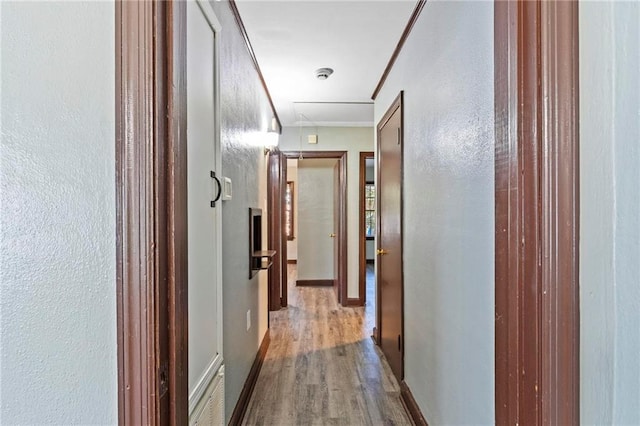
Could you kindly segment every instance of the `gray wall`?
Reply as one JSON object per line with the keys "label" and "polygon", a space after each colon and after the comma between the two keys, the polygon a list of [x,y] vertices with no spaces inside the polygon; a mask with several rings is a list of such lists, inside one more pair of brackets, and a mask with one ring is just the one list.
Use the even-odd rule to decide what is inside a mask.
{"label": "gray wall", "polygon": [[117,422],[116,296],[115,257],[115,53],[114,5],[110,2],[46,2],[40,3],[2,2],[1,89],[2,136],[0,156],[1,218],[0,256],[1,306],[1,424],[112,424]]}
{"label": "gray wall", "polygon": [[405,379],[428,422],[432,424],[494,424],[494,171],[493,2],[450,2],[428,1],[375,103],[375,121],[378,122],[401,90],[405,91],[404,185],[405,361]]}
{"label": "gray wall", "polygon": [[[222,173],[233,180],[233,200],[223,202],[223,297],[224,307],[223,332],[225,368],[225,405],[227,421],[231,415],[248,374],[267,326],[267,271],[259,272],[253,279],[249,279],[249,248],[248,211],[249,207],[263,208],[263,228],[266,228],[266,161],[260,139],[268,128],[272,115],[267,98],[227,2],[211,2],[222,27],[220,43],[222,163]],[[246,313],[251,310],[252,324],[250,330],[246,331]]]}
{"label": "gray wall", "polygon": [[640,88],[638,81],[640,73],[640,4],[636,2],[581,2],[580,7],[580,176],[580,229],[581,389],[581,423],[586,424],[640,424],[640,251],[640,200],[638,188],[640,181]]}
{"label": "gray wall", "polygon": [[[359,222],[359,152],[368,151],[373,151],[374,143],[374,133],[373,128],[345,127],[313,127],[309,128],[285,127],[280,140],[280,149],[284,151],[296,151],[300,149],[304,151],[323,150],[327,151],[336,150],[347,151],[347,240],[348,263],[347,276],[348,298],[358,298],[358,284],[359,275],[358,266],[359,236],[358,232]],[[308,134],[318,134],[318,144],[307,144],[307,138]]]}

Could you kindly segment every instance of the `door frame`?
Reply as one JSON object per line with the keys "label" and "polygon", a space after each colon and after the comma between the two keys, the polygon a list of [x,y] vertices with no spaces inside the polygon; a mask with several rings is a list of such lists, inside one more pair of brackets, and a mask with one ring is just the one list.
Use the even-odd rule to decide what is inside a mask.
{"label": "door frame", "polygon": [[[283,158],[279,169],[270,167],[268,171],[270,180],[274,181],[279,177],[286,184],[286,159],[298,159],[302,156],[305,159],[337,159],[339,166],[339,174],[340,178],[338,184],[341,197],[344,201],[339,209],[340,215],[339,219],[340,227],[338,231],[338,250],[341,261],[339,265],[339,277],[336,278],[338,295],[338,302],[343,306],[347,306],[348,302],[347,293],[347,264],[348,266],[347,240],[347,151],[277,151]],[[284,220],[285,201],[284,196],[284,191],[279,191],[280,195],[277,201],[280,205],[280,221]],[[284,294],[287,290],[287,274],[282,274],[281,287]],[[287,239],[284,232],[279,232],[280,237],[286,246]],[[269,191],[269,199],[275,195],[272,191]],[[269,220],[269,228],[271,229],[273,221]],[[270,202],[276,203],[275,199]]]}
{"label": "door frame", "polygon": [[[379,122],[376,127],[376,249],[380,249],[381,222],[380,217],[381,208],[380,189],[382,184],[380,162],[381,158],[380,145],[381,130],[399,108],[400,114],[400,131],[401,159],[400,212],[400,227],[401,231],[400,240],[400,246],[403,250],[404,232],[404,221],[403,219],[404,207],[404,116],[403,99],[404,91],[400,91]],[[401,287],[401,324],[402,340],[401,344],[402,372],[397,381],[403,382],[404,374],[404,356],[405,352],[404,331],[404,319],[405,315],[404,302],[404,257],[401,253],[402,264],[400,273],[401,277],[400,289]],[[381,345],[381,285],[376,285],[376,302],[375,313],[376,311],[375,327],[372,335],[377,345]],[[381,264],[376,259],[376,273],[377,277],[381,277],[380,270]],[[381,284],[378,280],[377,284]]]}
{"label": "door frame", "polygon": [[288,305],[288,298],[287,248],[287,241],[285,223],[285,198],[287,165],[286,159],[279,150],[273,150],[268,153],[267,166],[267,222],[268,248],[275,251],[272,265],[268,271],[268,311],[276,311]]}
{"label": "door frame", "polygon": [[118,369],[118,420],[120,425],[154,424],[182,424],[188,417],[188,336],[187,259],[186,24],[186,3],[175,0],[161,2],[115,2],[115,25],[116,209],[116,269]]}
{"label": "door frame", "polygon": [[375,159],[375,154],[372,150],[365,152],[360,152],[359,163],[359,291],[358,306],[364,306],[366,302],[366,236],[364,231],[365,221],[365,185],[368,183],[366,179],[366,159]]}
{"label": "door frame", "polygon": [[496,292],[495,353],[495,407],[497,424],[579,424],[579,291],[578,270],[579,224],[578,5],[576,1],[532,2],[510,2],[496,1],[495,6],[495,110],[496,135],[495,158],[495,278]]}

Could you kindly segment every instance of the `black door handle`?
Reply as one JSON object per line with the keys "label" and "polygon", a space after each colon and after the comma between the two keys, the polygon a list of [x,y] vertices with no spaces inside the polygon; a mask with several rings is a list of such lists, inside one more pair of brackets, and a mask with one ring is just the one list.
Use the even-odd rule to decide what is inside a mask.
{"label": "black door handle", "polygon": [[222,191],[221,183],[219,179],[216,177],[216,173],[214,171],[210,171],[210,175],[215,181],[217,183],[218,189],[215,199],[210,202],[210,206],[215,209],[215,203],[220,199]]}

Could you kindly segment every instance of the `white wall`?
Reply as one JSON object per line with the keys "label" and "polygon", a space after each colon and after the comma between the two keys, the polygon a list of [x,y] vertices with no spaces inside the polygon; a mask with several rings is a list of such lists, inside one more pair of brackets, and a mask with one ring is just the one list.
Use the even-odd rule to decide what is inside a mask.
{"label": "white wall", "polygon": [[293,182],[293,203],[294,233],[294,240],[287,240],[287,260],[297,260],[298,256],[298,249],[297,251],[298,243],[298,197],[298,159],[287,159],[287,181]]}
{"label": "white wall", "polygon": [[640,177],[640,86],[638,82],[640,71],[640,4],[636,2],[581,2],[579,11],[580,51],[580,257],[581,360],[581,423],[586,424],[640,424],[640,287],[640,199],[638,189]]}
{"label": "white wall", "polygon": [[[359,153],[365,151],[374,151],[374,128],[336,127],[320,127],[302,128],[302,133],[298,127],[285,127],[281,136],[279,148],[283,151],[311,151],[315,150],[324,151],[338,150],[347,152],[347,235],[347,248],[348,256],[347,279],[348,298],[357,298],[359,291],[358,286],[359,274],[358,270],[359,228]],[[318,134],[318,144],[307,144],[307,138],[308,134]]]}
{"label": "white wall", "polygon": [[375,122],[379,121],[400,91],[404,89],[404,221],[405,379],[428,422],[432,424],[491,424],[495,423],[494,402],[494,144],[493,2],[428,1],[375,103]]}
{"label": "white wall", "polygon": [[334,262],[334,240],[328,235],[334,232],[334,194],[335,190],[334,177],[334,167],[337,161],[333,159],[308,159],[298,161],[298,201],[298,220],[299,224],[298,247],[297,278],[301,280],[320,280],[335,279]]}
{"label": "white wall", "polygon": [[112,2],[2,2],[1,6],[1,102],[2,134],[0,160],[1,208],[0,266],[1,286],[1,424],[115,424],[117,420],[117,400],[115,234],[115,47],[114,6]]}

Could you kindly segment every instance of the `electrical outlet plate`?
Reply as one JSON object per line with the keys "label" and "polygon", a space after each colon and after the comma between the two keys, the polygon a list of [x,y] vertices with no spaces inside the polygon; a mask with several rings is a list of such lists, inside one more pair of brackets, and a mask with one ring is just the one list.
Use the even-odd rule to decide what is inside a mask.
{"label": "electrical outlet plate", "polygon": [[308,143],[311,144],[317,144],[318,142],[317,135],[308,135]]}

